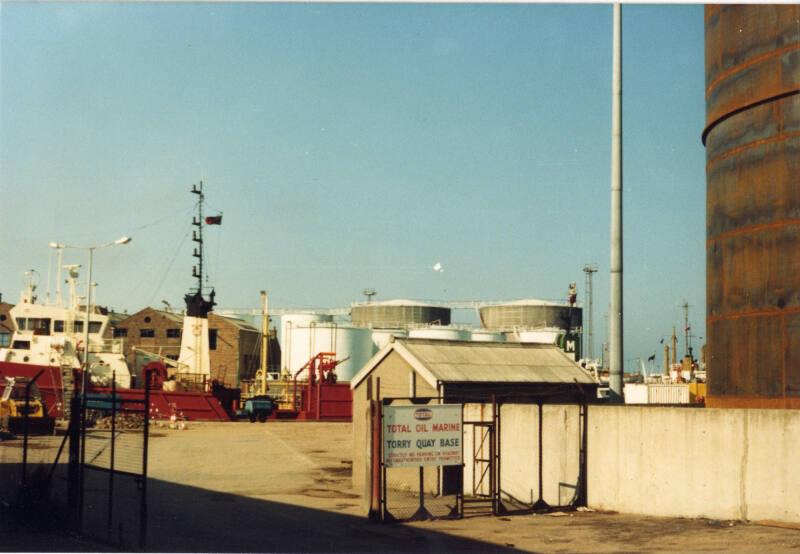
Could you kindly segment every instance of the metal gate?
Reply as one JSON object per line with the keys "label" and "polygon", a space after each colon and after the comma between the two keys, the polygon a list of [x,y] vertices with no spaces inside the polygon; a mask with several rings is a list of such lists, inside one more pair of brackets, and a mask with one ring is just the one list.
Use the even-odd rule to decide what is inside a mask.
{"label": "metal gate", "polygon": [[497,470],[499,453],[497,447],[496,427],[494,422],[474,421],[464,421],[465,432],[471,435],[471,488],[464,491],[463,506],[463,511],[471,515],[475,515],[488,512],[497,515],[499,503],[498,472]]}
{"label": "metal gate", "polygon": [[[383,463],[383,451],[379,448],[377,454],[380,458],[380,463],[373,466],[373,472],[379,469],[381,486],[380,497],[380,518],[384,521],[413,521],[431,519],[456,518],[463,515],[462,495],[463,491],[463,463],[459,465],[430,465],[415,467],[388,467]],[[383,398],[381,405],[388,406],[397,401],[408,401],[415,405],[440,404],[442,398],[432,397],[430,398]],[[377,415],[381,421],[378,430],[383,428],[383,409]],[[383,440],[380,430],[377,439],[382,446]],[[463,423],[463,405],[461,419]]]}
{"label": "metal gate", "polygon": [[126,399],[117,394],[116,387],[112,385],[111,392],[90,392],[86,394],[81,416],[80,481],[80,528],[83,534],[119,547],[145,549],[147,540],[147,463],[149,434],[150,404],[149,386],[145,388],[144,399]]}
{"label": "metal gate", "polygon": [[[382,416],[380,409],[372,410],[373,460],[372,489],[379,501],[379,506],[370,505],[374,514],[385,520],[410,520],[427,518],[534,513],[571,510],[587,504],[587,462],[588,406],[585,401],[569,402],[550,402],[545,398],[498,398],[493,396],[491,401],[461,402],[463,415],[466,405],[480,406],[480,414],[472,413],[466,421],[462,416],[462,450],[465,462],[458,466],[441,466],[437,468],[387,468],[383,462]],[[506,461],[510,467],[523,467],[531,488],[531,500],[513,497],[511,482],[503,486],[502,471],[503,455],[502,441],[501,415],[504,407],[531,406],[534,418],[522,432],[519,427],[521,418],[509,420],[515,424],[515,433],[524,432],[532,448],[528,456],[520,449]],[[569,441],[569,455],[576,465],[575,481],[555,482],[560,490],[568,490],[568,497],[554,501],[551,494],[545,501],[545,489],[552,491],[553,481],[552,469],[562,453],[547,446],[544,436],[545,405],[572,410],[575,434]],[[376,406],[386,406],[395,401],[423,404],[441,402],[442,398],[383,398]],[[548,428],[549,437],[568,437],[556,428]],[[519,474],[506,472],[505,478]]]}

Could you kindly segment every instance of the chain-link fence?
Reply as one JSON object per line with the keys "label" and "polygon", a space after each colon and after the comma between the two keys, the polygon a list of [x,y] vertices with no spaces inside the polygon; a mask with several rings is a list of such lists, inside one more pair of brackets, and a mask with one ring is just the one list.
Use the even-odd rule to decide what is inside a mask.
{"label": "chain-link fence", "polygon": [[0,501],[6,507],[12,508],[11,513],[22,521],[34,516],[44,527],[55,528],[68,523],[68,510],[64,510],[69,492],[67,464],[68,437],[66,423],[57,427],[54,418],[50,416],[35,381],[41,376],[43,370],[33,378],[7,378],[0,389]]}
{"label": "chain-link fence", "polygon": [[385,468],[384,518],[388,520],[407,521],[421,519],[433,519],[459,517],[461,512],[461,490],[458,485],[461,479],[462,466],[428,466],[424,467],[409,467]]}
{"label": "chain-link fence", "polygon": [[149,427],[149,416],[146,402],[119,397],[113,388],[110,394],[88,393],[84,418],[81,473],[82,491],[81,527],[84,534],[123,548],[144,547],[146,539],[147,518],[146,503],[147,454]]}

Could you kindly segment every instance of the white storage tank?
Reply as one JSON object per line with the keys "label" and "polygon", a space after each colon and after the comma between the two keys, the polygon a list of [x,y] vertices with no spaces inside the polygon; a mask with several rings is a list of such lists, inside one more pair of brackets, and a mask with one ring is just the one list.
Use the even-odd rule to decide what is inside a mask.
{"label": "white storage tank", "polygon": [[[349,381],[373,355],[374,349],[371,330],[347,325],[339,325],[331,321],[310,321],[304,325],[294,320],[291,325],[281,330],[285,340],[282,346],[282,369],[293,376],[313,357],[322,352],[335,352],[337,360],[347,359],[335,369],[338,381],[343,382]],[[297,375],[298,379],[307,379],[309,374],[305,370]]]}
{"label": "white storage tank", "polygon": [[424,327],[409,330],[408,337],[414,339],[454,340],[455,341],[469,341],[471,337],[471,333],[466,330],[449,327]]}
{"label": "white storage tank", "polygon": [[399,338],[404,338],[408,337],[408,330],[404,329],[396,329],[390,330],[388,329],[372,330],[372,339],[374,346],[374,352],[376,352],[385,346],[390,342],[392,337]]}
{"label": "white storage tank", "polygon": [[[292,340],[288,337],[292,328],[299,327],[306,327],[324,322],[333,322],[333,316],[329,314],[309,313],[299,312],[297,313],[287,314],[281,315],[280,344],[283,359],[288,353],[288,346]],[[281,365],[281,369],[284,370],[288,368],[286,363],[282,358]]]}
{"label": "white storage tank", "polygon": [[529,343],[538,344],[558,344],[560,337],[564,334],[563,330],[556,328],[543,328],[535,330],[519,331],[509,336],[509,342]]}
{"label": "white storage tank", "polygon": [[471,340],[474,342],[506,342],[506,335],[500,332],[496,332],[485,330],[473,330],[471,333]]}

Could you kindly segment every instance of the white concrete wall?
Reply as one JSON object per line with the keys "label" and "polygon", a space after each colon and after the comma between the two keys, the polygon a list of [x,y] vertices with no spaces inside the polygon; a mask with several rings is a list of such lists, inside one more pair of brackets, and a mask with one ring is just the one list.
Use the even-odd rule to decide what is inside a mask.
{"label": "white concrete wall", "polygon": [[753,520],[768,519],[800,523],[800,410],[690,409],[626,406],[594,406],[589,409],[588,463],[588,498],[590,507],[649,515]]}
{"label": "white concrete wall", "polygon": [[[538,405],[501,405],[500,424],[500,487],[503,500],[510,498],[526,504],[532,504],[539,499],[538,468],[539,447],[538,438]],[[544,492],[543,499],[552,506],[569,504],[576,492],[579,474],[580,427],[579,408],[575,406],[552,405],[543,407],[543,461],[542,480]],[[473,494],[473,467],[480,471],[481,465],[474,466],[473,459],[476,448],[474,440],[479,440],[479,435],[471,425],[464,425],[464,491],[467,496]],[[464,411],[464,421],[492,421],[492,404],[466,404]],[[489,486],[487,478],[476,492],[489,493]],[[478,457],[489,458],[488,441]]]}

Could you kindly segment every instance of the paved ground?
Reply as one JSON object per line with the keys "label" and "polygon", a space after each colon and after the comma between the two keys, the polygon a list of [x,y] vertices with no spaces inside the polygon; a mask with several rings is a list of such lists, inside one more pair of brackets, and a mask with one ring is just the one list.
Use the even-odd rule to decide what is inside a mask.
{"label": "paved ground", "polygon": [[[404,552],[500,551],[577,552],[715,551],[758,552],[800,551],[800,531],[747,524],[595,513],[576,513],[557,517],[542,515],[472,518],[401,525],[381,525],[368,522],[360,511],[361,500],[350,487],[350,426],[345,424],[272,423],[194,424],[186,432],[155,428],[151,442],[150,473],[149,550],[161,551]],[[105,550],[109,547],[93,545],[80,539],[9,528],[0,523],[3,540],[0,550]]]}

